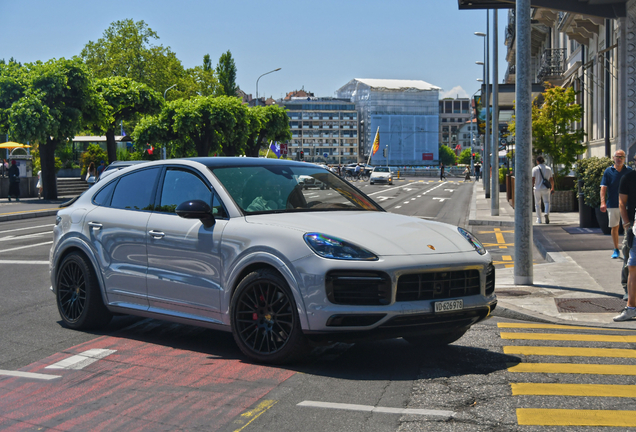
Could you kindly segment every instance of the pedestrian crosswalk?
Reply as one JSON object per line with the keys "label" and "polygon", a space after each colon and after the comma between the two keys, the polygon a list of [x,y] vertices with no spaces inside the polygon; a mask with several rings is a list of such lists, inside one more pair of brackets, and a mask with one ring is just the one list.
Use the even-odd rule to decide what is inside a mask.
{"label": "pedestrian crosswalk", "polygon": [[[500,336],[505,343],[515,344],[502,347],[505,354],[518,356],[522,361],[508,366],[512,396],[518,398],[516,414],[518,425],[537,426],[571,426],[629,428],[636,427],[636,406],[629,405],[630,409],[625,410],[624,398],[636,398],[636,349],[631,348],[636,342],[636,331],[534,323],[511,323],[499,322]],[[600,402],[600,398],[619,398],[617,403]],[[589,409],[590,406],[614,408],[618,409]],[[548,399],[536,399],[541,396]]]}

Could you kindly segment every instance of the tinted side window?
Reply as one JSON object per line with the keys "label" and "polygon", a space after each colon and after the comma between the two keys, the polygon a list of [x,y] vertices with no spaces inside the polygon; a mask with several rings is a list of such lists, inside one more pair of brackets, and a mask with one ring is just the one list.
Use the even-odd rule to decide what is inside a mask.
{"label": "tinted side window", "polygon": [[93,201],[96,205],[103,206],[108,206],[110,203],[110,199],[114,188],[118,181],[113,181],[104,187],[94,196]]}
{"label": "tinted side window", "polygon": [[152,194],[157,177],[160,171],[159,167],[135,172],[121,177],[115,189],[111,203],[111,207],[123,209],[140,210],[149,210],[152,199]]}
{"label": "tinted side window", "polygon": [[161,198],[159,204],[155,209],[157,211],[170,213],[174,213],[177,206],[183,202],[195,200],[201,200],[210,205],[212,204],[212,193],[206,184],[198,177],[192,173],[184,170],[174,169],[169,168],[166,172],[161,193]]}

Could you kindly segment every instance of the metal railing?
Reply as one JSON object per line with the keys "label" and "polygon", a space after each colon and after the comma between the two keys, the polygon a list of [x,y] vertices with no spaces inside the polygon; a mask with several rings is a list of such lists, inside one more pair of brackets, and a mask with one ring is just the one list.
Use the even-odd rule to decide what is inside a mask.
{"label": "metal railing", "polygon": [[558,49],[547,49],[543,52],[540,63],[540,68],[537,77],[539,83],[546,79],[560,77],[565,72],[566,48],[560,48]]}

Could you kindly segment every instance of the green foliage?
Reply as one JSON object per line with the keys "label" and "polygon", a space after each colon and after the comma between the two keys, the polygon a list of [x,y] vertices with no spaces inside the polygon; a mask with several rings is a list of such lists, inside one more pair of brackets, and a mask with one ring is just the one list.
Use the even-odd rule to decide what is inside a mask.
{"label": "green foliage", "polygon": [[258,106],[250,108],[248,113],[249,121],[249,127],[246,150],[246,156],[257,157],[261,149],[266,148],[270,141],[284,142],[291,139],[291,133],[289,124],[289,118],[287,114],[287,110],[276,105],[269,106]]}
{"label": "green foliage", "polygon": [[[576,93],[572,87],[565,89],[561,87],[554,87],[546,82],[546,90],[534,102],[532,106],[532,119],[533,153],[546,155],[551,159],[556,189],[560,189],[561,183],[561,178],[569,173],[578,156],[584,153],[586,148],[583,142],[585,134],[582,128],[575,129],[574,124],[581,121],[582,107],[575,103]],[[509,124],[508,129],[513,136],[515,132],[515,121],[513,117],[513,121]]]}
{"label": "green foliage", "polygon": [[202,66],[195,66],[197,67],[185,70],[185,75],[178,84],[177,88],[185,97],[204,96],[219,96],[224,94],[217,78],[215,72],[212,68],[209,54],[204,55],[204,61]]}
{"label": "green foliage", "polygon": [[127,161],[131,160],[131,156],[130,152],[126,149],[121,149],[117,148],[116,153],[117,157],[116,160],[121,161]]}
{"label": "green foliage", "polygon": [[[143,20],[136,22],[132,18],[113,22],[104,32],[102,37],[95,42],[89,41],[81,52],[81,56],[97,78],[105,78],[114,76],[126,77],[147,85],[161,94],[169,87],[178,82],[184,77],[185,73],[183,66],[174,53],[168,48],[152,44],[160,37]],[[170,91],[169,95],[179,97],[178,92]]]}
{"label": "green foliage", "polygon": [[445,145],[440,145],[439,150],[439,161],[446,166],[451,166],[456,165],[457,161],[457,157],[454,151],[449,147]]}
{"label": "green foliage", "polygon": [[511,173],[511,169],[504,167],[500,167],[499,170],[499,184],[505,184],[506,175],[510,173]]}
{"label": "green foliage", "polygon": [[227,52],[222,54],[216,69],[218,79],[224,95],[229,96],[236,96],[237,94],[236,77],[237,69],[229,49]]}
{"label": "green foliage", "polygon": [[467,148],[460,153],[458,160],[458,164],[464,164],[468,165],[471,163],[472,155],[471,149]]}
{"label": "green foliage", "polygon": [[85,176],[89,166],[92,161],[97,169],[102,160],[107,161],[107,155],[106,151],[102,149],[99,145],[95,144],[90,144],[85,152],[82,154],[81,159],[82,170],[81,175]]}
{"label": "green foliage", "polygon": [[590,157],[590,158],[578,160],[574,169],[577,179],[578,180],[583,182],[582,189],[585,204],[595,208],[600,206],[600,185],[604,171],[613,164],[612,160],[607,157],[600,158],[596,157]]}

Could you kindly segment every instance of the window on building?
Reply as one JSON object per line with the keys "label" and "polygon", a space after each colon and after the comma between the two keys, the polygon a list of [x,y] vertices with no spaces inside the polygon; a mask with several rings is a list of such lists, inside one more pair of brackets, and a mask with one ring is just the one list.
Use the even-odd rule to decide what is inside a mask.
{"label": "window on building", "polygon": [[453,101],[444,101],[445,105],[444,113],[451,113],[453,112],[453,108],[452,105]]}
{"label": "window on building", "polygon": [[462,113],[468,113],[469,106],[469,102],[467,101],[463,101],[461,102],[462,108]]}
{"label": "window on building", "polygon": [[461,102],[459,101],[453,101],[453,113],[461,113]]}

